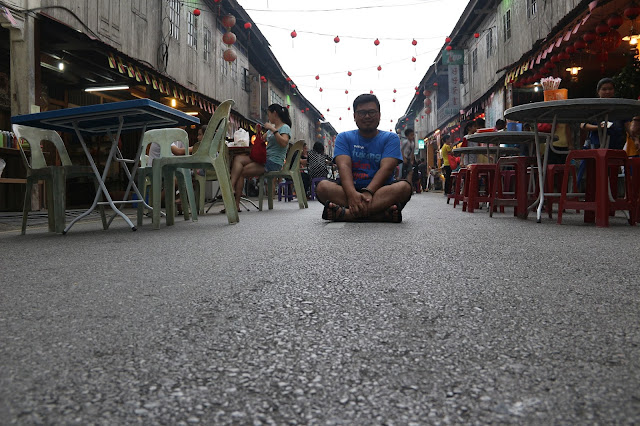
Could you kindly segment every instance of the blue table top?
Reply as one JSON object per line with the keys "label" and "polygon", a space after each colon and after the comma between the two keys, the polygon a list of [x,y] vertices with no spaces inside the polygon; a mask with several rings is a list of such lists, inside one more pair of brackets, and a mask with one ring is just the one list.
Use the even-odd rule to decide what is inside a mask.
{"label": "blue table top", "polygon": [[180,111],[149,99],[132,100],[57,110],[39,113],[15,116],[11,118],[12,123],[16,124],[60,131],[74,132],[74,122],[81,132],[89,134],[104,134],[108,132],[117,132],[121,116],[123,120],[122,132],[140,130],[146,125],[146,129],[161,128],[169,128],[181,126],[187,126],[200,123],[199,119],[191,116]]}

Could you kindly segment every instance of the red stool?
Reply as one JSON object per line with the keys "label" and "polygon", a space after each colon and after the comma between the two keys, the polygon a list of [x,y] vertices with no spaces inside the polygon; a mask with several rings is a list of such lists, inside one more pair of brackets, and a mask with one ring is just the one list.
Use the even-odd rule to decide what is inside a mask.
{"label": "red stool", "polygon": [[[495,176],[498,169],[496,164],[472,164],[467,167],[468,171],[468,175],[464,185],[463,210],[473,214],[475,208],[478,208],[479,203],[485,202],[490,203],[493,196],[493,192],[492,188],[494,183]],[[481,195],[479,188],[480,178],[484,176],[486,184],[485,193]]]}
{"label": "red stool", "polygon": [[511,192],[511,183],[515,178],[516,174],[516,170],[501,170],[500,174],[502,178],[503,187],[502,185],[503,192],[506,187],[507,192]]}
{"label": "red stool", "polygon": [[[451,178],[450,186],[450,190],[455,187],[458,177],[459,172],[457,171],[451,173],[450,180]],[[453,191],[448,194],[447,195],[447,204],[449,204],[451,199],[456,197],[454,191]]]}
{"label": "red stool", "polygon": [[[573,159],[581,159],[586,161],[586,187],[585,200],[567,200],[567,190],[570,168],[566,166],[563,176],[563,181],[559,203],[557,224],[561,224],[563,209],[568,208],[585,210],[584,223],[595,223],[597,227],[609,227],[609,210],[629,210],[630,217],[629,221],[630,225],[635,225],[635,215],[632,197],[631,176],[625,172],[625,193],[624,198],[619,198],[615,194],[612,202],[609,197],[610,189],[610,179],[617,186],[618,168],[623,165],[628,172],[630,163],[624,150],[607,149],[572,150],[568,155],[565,164],[569,165]],[[612,195],[617,193],[611,190]]]}
{"label": "red stool", "polygon": [[[566,164],[551,164],[547,166],[545,182],[545,193],[554,193],[555,191],[557,175],[563,177]],[[559,202],[559,197],[551,196],[545,196],[545,207],[549,218],[552,218],[553,204]],[[569,175],[572,180],[572,192],[577,193],[578,191],[576,169],[574,165],[569,165]],[[576,214],[581,211],[576,210]]]}
{"label": "red stool", "polygon": [[[537,185],[534,185],[534,192],[530,193],[528,184],[531,177],[529,173],[529,169],[537,164],[536,158],[532,157],[518,156],[513,156],[509,157],[503,157],[499,159],[496,166],[499,171],[501,167],[508,166],[514,166],[513,174],[515,177],[515,189],[513,197],[505,197],[501,176],[501,173],[496,174],[494,184],[494,193],[491,199],[490,206],[490,216],[498,206],[510,206],[514,207],[514,216],[524,219],[526,219],[529,211],[528,207],[537,195]],[[510,180],[505,179],[504,188],[510,189]]]}
{"label": "red stool", "polygon": [[[455,208],[459,203],[463,201],[464,195],[464,185],[467,180],[468,176],[468,170],[465,168],[463,168],[456,172],[455,183],[453,181],[451,184],[454,188],[452,193],[447,195],[447,203],[451,197],[455,200],[453,206]],[[453,172],[452,175],[453,178]]]}

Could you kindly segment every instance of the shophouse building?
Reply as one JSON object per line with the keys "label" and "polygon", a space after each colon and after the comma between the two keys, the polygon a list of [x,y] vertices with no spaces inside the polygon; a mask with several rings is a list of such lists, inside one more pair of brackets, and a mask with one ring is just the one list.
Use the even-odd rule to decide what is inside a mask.
{"label": "shophouse building", "polygon": [[[266,108],[272,103],[287,105],[292,119],[292,140],[322,141],[329,147],[336,132],[317,109],[298,91],[271,51],[267,40],[237,1],[194,0],[187,2],[176,0],[7,0],[0,3],[0,50],[5,61],[0,63],[0,129],[9,132],[12,115],[139,98],[148,98],[198,116],[203,124],[207,122],[218,104],[227,99],[234,99],[229,136],[239,127],[255,131],[255,125],[266,121]],[[20,210],[24,185],[0,181],[0,210]],[[3,138],[0,157],[7,158],[9,173],[21,174],[19,156],[11,143]],[[108,181],[117,190],[122,179],[116,168]],[[82,191],[72,191],[70,202],[84,203]],[[74,161],[83,162],[82,151],[71,152]],[[195,138],[196,129],[188,129],[191,138]],[[93,149],[104,149],[98,140]]]}

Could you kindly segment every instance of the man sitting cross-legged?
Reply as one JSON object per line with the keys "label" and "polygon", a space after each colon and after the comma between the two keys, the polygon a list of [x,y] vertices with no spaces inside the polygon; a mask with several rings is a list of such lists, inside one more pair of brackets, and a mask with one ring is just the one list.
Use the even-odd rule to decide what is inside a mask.
{"label": "man sitting cross-legged", "polygon": [[354,117],[358,130],[343,132],[336,136],[334,154],[340,177],[340,182],[326,180],[319,182],[316,191],[318,200],[325,205],[322,218],[333,221],[385,221],[398,223],[402,221],[401,210],[411,197],[412,191],[411,183],[405,180],[395,181],[393,176],[397,166],[402,160],[399,137],[394,133],[377,130],[380,120],[380,105],[376,96],[369,94],[362,94],[353,101]]}

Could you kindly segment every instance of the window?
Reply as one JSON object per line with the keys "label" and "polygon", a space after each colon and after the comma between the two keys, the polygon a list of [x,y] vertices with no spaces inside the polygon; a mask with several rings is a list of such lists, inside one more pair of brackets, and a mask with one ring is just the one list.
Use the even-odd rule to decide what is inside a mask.
{"label": "window", "polygon": [[475,72],[477,71],[478,65],[478,61],[477,48],[473,50],[472,55],[472,71]]}
{"label": "window", "polygon": [[220,74],[224,76],[228,76],[231,67],[229,63],[225,61],[223,56],[224,52],[226,49],[226,45],[223,44],[221,49],[220,50],[220,56],[219,58],[221,63]]}
{"label": "window", "polygon": [[251,92],[251,81],[249,71],[247,68],[243,68],[243,70],[242,89],[247,92]]}
{"label": "window", "polygon": [[174,39],[179,40],[179,32],[180,10],[181,4],[179,0],[170,0],[169,8],[170,6],[169,15],[170,29],[169,33],[171,37],[176,38]]}
{"label": "window", "polygon": [[272,89],[271,90],[270,96],[271,100],[270,104],[274,104],[274,103],[278,104],[282,106],[286,106],[286,105],[283,98],[277,93]]}
{"label": "window", "polygon": [[486,47],[487,53],[487,58],[488,58],[493,55],[493,28],[489,28],[487,34],[486,43],[487,43]]}
{"label": "window", "polygon": [[211,54],[211,42],[212,40],[211,35],[211,31],[206,27],[204,27],[203,33],[204,55],[204,59],[205,61],[209,61]]}
{"label": "window", "polygon": [[509,8],[503,16],[503,24],[504,34],[503,32],[504,40],[505,42],[511,38],[511,15],[510,10]]}
{"label": "window", "polygon": [[188,13],[187,42],[188,45],[197,48],[197,33],[196,18],[193,13]]}
{"label": "window", "polygon": [[238,78],[238,59],[237,59],[231,63],[230,66],[231,70],[231,74],[232,80],[237,82]]}
{"label": "window", "polygon": [[535,16],[537,12],[537,0],[529,0],[527,1],[528,5],[528,17],[531,18]]}

